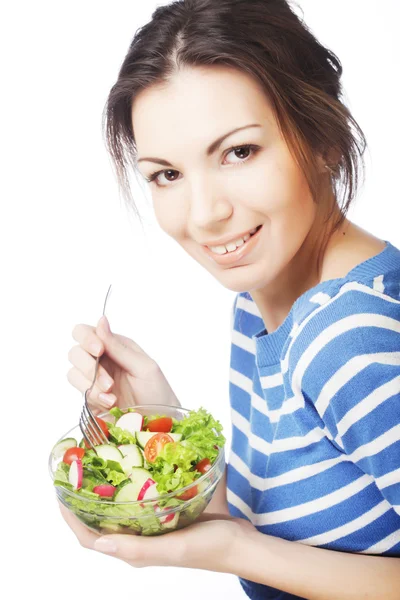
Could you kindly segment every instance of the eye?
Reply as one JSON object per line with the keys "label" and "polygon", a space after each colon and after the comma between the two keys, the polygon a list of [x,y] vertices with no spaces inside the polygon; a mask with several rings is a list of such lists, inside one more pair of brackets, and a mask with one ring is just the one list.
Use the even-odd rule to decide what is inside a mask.
{"label": "eye", "polygon": [[232,163],[234,164],[239,164],[249,161],[249,156],[253,156],[257,151],[259,147],[254,145],[248,144],[244,144],[246,145],[237,146],[230,148],[227,152],[226,156],[232,153],[237,153],[241,155],[245,154],[245,157],[241,156],[235,156],[240,160],[237,162]]}
{"label": "eye", "polygon": [[[177,176],[173,174],[179,174],[179,171],[171,169],[156,171],[144,179],[149,183],[155,181],[157,187],[168,187],[168,182],[172,183],[177,180]],[[237,153],[241,155],[245,154],[246,156],[236,156],[239,160],[231,164],[238,165],[243,164],[249,160],[252,156],[256,154],[260,147],[252,144],[244,144],[242,145],[229,148],[225,154],[225,157],[232,153]],[[163,184],[158,181],[159,176],[163,176],[166,178],[167,184]],[[172,180],[170,178],[172,173]]]}
{"label": "eye", "polygon": [[[170,169],[167,170],[157,171],[145,178],[148,183],[150,183],[155,180],[157,186],[160,187],[167,187],[166,185],[162,184],[160,184],[157,180],[157,178],[161,175],[167,174],[169,178],[171,173],[179,173],[178,171]],[[175,181],[176,179],[171,180],[167,178],[167,181]]]}

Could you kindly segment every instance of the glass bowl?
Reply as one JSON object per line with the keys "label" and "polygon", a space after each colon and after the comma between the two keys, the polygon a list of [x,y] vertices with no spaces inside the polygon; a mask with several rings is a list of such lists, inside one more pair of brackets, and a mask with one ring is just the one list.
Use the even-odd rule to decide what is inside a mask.
{"label": "glass bowl", "polygon": [[[225,468],[224,447],[219,447],[219,451],[210,469],[188,486],[160,496],[154,499],[126,502],[117,502],[106,498],[94,500],[57,485],[54,486],[59,501],[80,519],[90,529],[99,534],[118,533],[152,536],[159,535],[183,528],[192,523],[204,510],[210,501],[218,483],[222,476]],[[164,415],[180,420],[189,414],[190,410],[179,407],[156,404],[150,405],[139,405],[130,407],[143,416]],[[78,441],[83,439],[78,425],[61,437],[59,442],[67,438],[74,438]],[[58,464],[63,458],[55,459],[51,453],[49,459],[49,470],[54,484],[54,475]],[[116,418],[108,412],[97,415],[104,420],[115,424]],[[187,500],[178,498],[184,493]]]}

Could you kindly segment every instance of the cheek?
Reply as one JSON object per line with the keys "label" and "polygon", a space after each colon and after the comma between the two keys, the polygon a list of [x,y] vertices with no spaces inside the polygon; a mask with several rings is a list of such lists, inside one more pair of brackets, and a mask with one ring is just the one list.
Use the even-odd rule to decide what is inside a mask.
{"label": "cheek", "polygon": [[165,197],[169,194],[165,194],[163,199],[163,191],[159,195],[156,191],[153,195],[153,207],[156,219],[161,229],[169,236],[179,241],[183,234],[185,221],[184,212],[181,206],[178,205],[176,198],[172,202],[172,194],[169,200]]}

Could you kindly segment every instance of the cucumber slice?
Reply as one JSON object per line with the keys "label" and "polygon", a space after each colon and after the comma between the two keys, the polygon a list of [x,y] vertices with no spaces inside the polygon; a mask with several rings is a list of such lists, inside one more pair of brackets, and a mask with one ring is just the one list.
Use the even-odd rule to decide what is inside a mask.
{"label": "cucumber slice", "polygon": [[114,498],[114,502],[133,502],[137,501],[139,493],[144,484],[151,476],[149,472],[145,469],[139,467],[137,468],[132,468],[132,472],[131,477],[132,481],[121,488],[116,494]]}
{"label": "cucumber slice", "polygon": [[95,446],[95,449],[99,457],[105,460],[110,460],[115,461],[120,463],[123,457],[122,453],[120,451],[117,447],[110,444],[104,444],[102,445]]}
{"label": "cucumber slice", "polygon": [[58,460],[59,458],[63,458],[63,457],[67,449],[74,447],[77,447],[77,440],[73,438],[66,438],[55,445],[52,450],[52,456],[54,460]]}
{"label": "cucumber slice", "polygon": [[[157,435],[157,432],[147,432],[140,431],[142,432],[136,432],[136,439],[139,446],[144,449],[148,441],[155,435]],[[170,433],[167,434],[176,442],[180,441],[182,437],[182,434]]]}
{"label": "cucumber slice", "polygon": [[120,459],[120,464],[124,471],[126,475],[130,476],[133,468],[138,467],[144,467],[144,461],[142,453],[138,446],[134,444],[128,444],[124,446],[120,446],[120,451],[124,454],[124,458]]}

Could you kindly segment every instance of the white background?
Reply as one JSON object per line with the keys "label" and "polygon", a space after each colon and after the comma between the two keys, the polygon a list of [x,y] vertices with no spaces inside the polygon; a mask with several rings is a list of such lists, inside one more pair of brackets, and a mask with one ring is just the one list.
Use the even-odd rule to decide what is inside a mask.
{"label": "white background", "polygon": [[[101,111],[135,31],[149,19],[157,3],[152,0],[71,0],[67,3],[35,0],[3,2],[0,37],[2,64],[1,121],[1,172],[2,339],[3,441],[1,481],[3,569],[2,590],[9,580],[8,598],[29,598],[40,594],[41,600],[117,596],[132,600],[141,593],[150,598],[201,600],[226,595],[237,600],[245,597],[235,576],[174,568],[133,569],[124,563],[81,547],[60,516],[47,469],[47,456],[55,440],[78,422],[82,395],[67,382],[68,350],[76,343],[70,335],[75,323],[95,324],[101,315],[105,294],[111,282],[114,288],[106,311],[113,330],[131,337],[159,362],[184,407],[198,408],[201,404],[221,420],[230,443],[228,384],[229,346],[229,319],[234,293],[222,287],[160,230],[153,217],[150,201],[140,202],[145,221],[144,232],[128,214],[121,200],[101,136]],[[398,174],[398,141],[400,137],[397,88],[399,57],[397,39],[397,0],[301,0],[306,21],[318,38],[338,55],[344,67],[343,81],[348,104],[369,139],[367,181],[350,216],[357,224],[400,247]]]}

